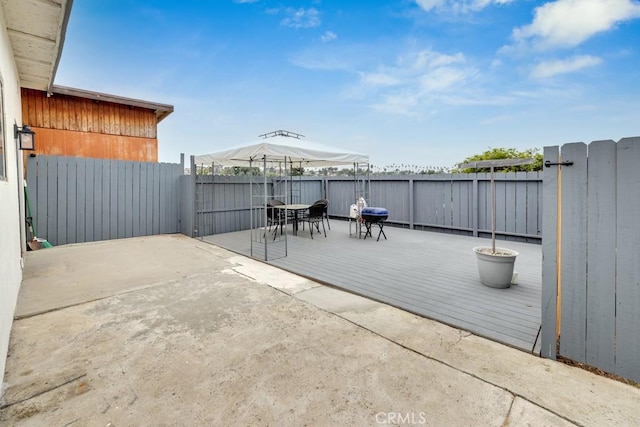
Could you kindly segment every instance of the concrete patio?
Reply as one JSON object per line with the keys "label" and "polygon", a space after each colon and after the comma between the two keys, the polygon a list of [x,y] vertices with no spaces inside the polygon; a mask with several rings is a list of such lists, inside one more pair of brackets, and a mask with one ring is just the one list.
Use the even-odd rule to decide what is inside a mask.
{"label": "concrete patio", "polygon": [[374,301],[322,285],[272,266],[182,235],[165,235],[58,247],[27,253],[25,273],[13,327],[0,411],[0,424],[24,426],[57,425],[73,426],[96,425],[368,425],[640,425],[640,389],[527,353]]}

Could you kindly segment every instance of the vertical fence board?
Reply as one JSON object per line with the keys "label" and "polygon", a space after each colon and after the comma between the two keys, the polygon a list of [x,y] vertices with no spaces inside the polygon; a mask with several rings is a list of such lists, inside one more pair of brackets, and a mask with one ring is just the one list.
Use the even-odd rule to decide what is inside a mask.
{"label": "vertical fence board", "polygon": [[77,243],[78,212],[77,207],[79,204],[78,195],[78,188],[80,184],[77,178],[77,170],[80,165],[77,158],[68,158],[67,179],[67,204],[66,208],[67,214],[67,221],[66,225],[67,233],[67,243]]}
{"label": "vertical fence board", "polygon": [[478,206],[479,195],[478,190],[478,184],[477,175],[475,175],[471,183],[471,195],[470,204],[469,208],[471,212],[470,217],[470,225],[472,228],[474,237],[478,237],[478,215],[479,211]]}
{"label": "vertical fence board", "polygon": [[174,220],[176,216],[176,207],[175,196],[177,196],[176,191],[177,190],[175,184],[177,180],[175,176],[175,170],[173,166],[164,162],[163,166],[167,172],[167,189],[166,193],[167,207],[167,226],[166,233],[173,233],[177,231],[176,223],[175,225]]}
{"label": "vertical fence board", "polygon": [[434,183],[425,184],[426,189],[425,193],[426,211],[426,216],[425,223],[433,225],[437,225],[437,200],[435,196],[436,190]]}
{"label": "vertical fence board", "polygon": [[515,233],[522,234],[527,234],[527,191],[526,172],[518,172],[516,175],[516,181],[514,184],[515,188],[514,213],[515,224],[513,230]]}
{"label": "vertical fence board", "polygon": [[[41,156],[33,158],[28,158],[28,163],[33,162],[34,166],[28,173],[28,178],[29,182],[27,186],[29,194],[34,226],[34,232],[36,236],[45,238],[51,242],[48,229],[49,227],[49,209],[48,198],[50,181],[48,169],[49,165]],[[35,168],[35,174],[33,171]]]}
{"label": "vertical fence board", "polygon": [[468,229],[473,229],[473,197],[472,182],[465,178],[465,181],[460,181],[459,185],[461,189],[461,198],[459,207],[461,212],[460,225]]}
{"label": "vertical fence board", "polygon": [[118,163],[115,161],[108,161],[107,169],[109,178],[109,229],[109,239],[118,239],[118,167]]}
{"label": "vertical fence board", "polygon": [[153,174],[153,184],[152,199],[151,204],[153,212],[152,219],[152,235],[160,234],[160,226],[161,222],[160,211],[160,186],[161,178],[159,166],[158,164],[152,164]]}
{"label": "vertical fence board", "polygon": [[310,204],[316,201],[324,198],[323,185],[323,181],[319,180],[320,181],[305,181],[306,188],[302,194],[308,194],[312,196],[308,200]]}
{"label": "vertical fence board", "polygon": [[[538,200],[537,209],[537,226],[534,230],[536,231],[535,235],[541,235],[542,231],[543,224],[544,222],[542,213],[543,205],[543,199],[542,184],[537,189],[537,202]],[[542,178],[542,174],[540,174],[541,180]]]}
{"label": "vertical fence board", "polygon": [[164,233],[169,233],[175,229],[172,225],[172,218],[173,206],[171,194],[172,188],[172,179],[173,175],[171,169],[165,164],[161,164],[161,168],[165,170],[165,189],[164,193],[165,201],[165,216]]}
{"label": "vertical fence board", "polygon": [[147,164],[147,174],[146,187],[147,191],[146,204],[146,215],[147,213],[146,222],[146,235],[153,235],[154,233],[153,227],[154,217],[154,184],[155,180],[154,177],[154,164]]}
{"label": "vertical fence board", "polygon": [[444,184],[442,182],[438,181],[434,190],[433,195],[434,199],[435,217],[435,224],[442,226],[446,226],[445,219],[445,213],[444,209],[445,197],[446,197]]}
{"label": "vertical fence board", "polygon": [[167,206],[166,196],[167,184],[167,174],[165,170],[158,164],[159,180],[158,205],[159,218],[158,231],[160,233],[165,233],[167,220],[166,216]]}
{"label": "vertical fence board", "polygon": [[139,235],[143,236],[148,235],[148,214],[147,210],[148,204],[147,200],[148,192],[148,175],[149,163],[141,163],[139,172],[140,176],[139,201],[139,218],[140,222],[139,231]]}
{"label": "vertical fence board", "polygon": [[163,233],[168,233],[174,228],[170,225],[171,223],[171,214],[172,210],[171,201],[171,196],[170,194],[172,187],[171,181],[172,175],[170,168],[166,168],[166,164],[161,164],[160,168],[163,173],[164,179],[164,191],[161,192],[162,196],[164,199],[164,222],[162,226]]}
{"label": "vertical fence board", "polygon": [[180,177],[184,172],[184,156],[181,156],[181,164],[169,165],[172,171],[172,187],[170,192],[172,203],[172,210],[171,214],[172,222],[172,228],[171,232],[176,233],[180,232],[181,225],[180,222],[180,206],[181,202],[180,181]]}
{"label": "vertical fence board", "polygon": [[640,205],[640,174],[637,169],[640,164],[640,138],[625,138],[619,141],[617,147],[617,254],[616,269],[617,273],[616,290],[616,373],[623,376],[640,382],[640,263],[637,258],[640,253],[640,223],[639,219]]}
{"label": "vertical fence board", "polygon": [[518,210],[518,184],[515,173],[509,173],[507,177],[508,181],[504,183],[505,187],[505,221],[504,230],[508,233],[516,233],[518,218],[517,212]]}
{"label": "vertical fence board", "polygon": [[133,163],[135,162],[127,161],[124,165],[124,202],[124,227],[125,237],[133,237]]}
{"label": "vertical fence board", "polygon": [[453,180],[450,175],[448,181],[444,185],[446,193],[445,192],[446,204],[446,222],[445,224],[449,227],[454,228],[453,222],[454,214],[455,216],[454,210],[456,207],[454,204],[455,199],[454,194],[454,184]]}
{"label": "vertical fence board", "polygon": [[66,218],[67,204],[67,194],[68,188],[67,171],[68,167],[67,162],[67,158],[63,157],[59,157],[57,164],[57,200],[55,201],[56,207],[55,213],[57,218],[56,225],[56,236],[57,234],[56,245],[62,245],[68,243],[67,236]]}
{"label": "vertical fence board", "polygon": [[117,217],[117,238],[123,238],[127,237],[126,232],[126,189],[126,162],[115,162],[117,166],[117,198],[118,202]]}
{"label": "vertical fence board", "polygon": [[[185,175],[180,177],[180,194],[181,198],[180,209],[180,232],[190,237],[195,237],[194,229],[195,203],[195,175]],[[140,192],[144,194],[142,187]]]}
{"label": "vertical fence board", "polygon": [[179,176],[181,175],[184,168],[179,164],[172,165],[168,164],[167,166],[171,174],[170,179],[170,187],[168,195],[170,199],[170,204],[171,208],[170,215],[170,232],[180,232],[180,225],[179,221],[180,215],[180,181]]}
{"label": "vertical fence board", "polygon": [[496,173],[495,176],[496,206],[495,210],[496,212],[496,233],[506,232],[507,214],[507,208],[506,197],[508,196],[507,191],[507,184],[504,180],[506,174],[500,173]]}
{"label": "vertical fence board", "polygon": [[141,163],[137,162],[132,163],[132,228],[131,232],[133,237],[141,236],[140,227],[140,223],[141,219],[140,216],[141,196],[140,189],[141,167]]}
{"label": "vertical fence board", "polygon": [[437,182],[435,190],[433,193],[435,214],[435,224],[442,226],[446,225],[445,223],[444,204],[445,194],[445,190],[444,186],[442,182]]}
{"label": "vertical fence board", "polygon": [[452,203],[451,208],[451,227],[461,228],[461,218],[463,213],[461,207],[461,201],[462,195],[459,181],[453,181],[452,179],[451,184]]}
{"label": "vertical fence board", "polygon": [[85,172],[85,195],[84,218],[84,231],[83,242],[89,242],[94,241],[94,192],[93,194],[94,184],[95,160],[91,158],[87,158],[85,161],[84,174]]}
{"label": "vertical fence board", "polygon": [[587,146],[583,143],[571,143],[563,145],[561,155],[563,161],[573,161],[573,166],[563,166],[561,170],[562,178],[562,218],[561,222],[562,232],[561,248],[562,254],[561,287],[562,303],[560,344],[561,354],[580,362],[586,362],[586,247],[587,224],[586,220],[587,180]]}
{"label": "vertical fence board", "polygon": [[478,182],[478,229],[484,232],[490,231],[491,227],[490,222],[491,218],[489,208],[490,210],[490,183],[483,178],[484,174],[477,174]]}
{"label": "vertical fence board", "polygon": [[[542,230],[542,221],[539,217],[543,214],[540,209],[542,205],[541,201],[543,196],[540,187],[536,182],[532,182],[528,180],[526,183],[526,197],[523,202],[526,204],[526,233],[529,235],[538,235]],[[528,177],[534,173],[527,173]]]}
{"label": "vertical fence board", "polygon": [[449,227],[453,226],[452,225],[452,218],[451,214],[452,206],[452,200],[451,181],[447,182],[441,182],[442,196],[442,202],[443,210],[442,221],[442,225]]}
{"label": "vertical fence board", "polygon": [[56,179],[57,171],[57,165],[51,161],[48,162],[39,155],[38,176],[43,180],[37,184],[38,194],[37,200],[38,204],[37,211],[39,216],[37,232],[38,237],[44,237],[52,243],[55,241],[55,225],[56,221],[55,214],[55,200],[57,197],[57,183]]}
{"label": "vertical fence board", "polygon": [[587,222],[588,229],[587,240],[587,261],[588,267],[587,288],[586,362],[612,373],[614,369],[615,343],[616,247],[616,145],[614,141],[597,141],[590,144],[588,148],[588,172],[587,207],[588,211]]}
{"label": "vertical fence board", "polygon": [[94,202],[94,239],[97,241],[108,239],[108,221],[109,181],[108,176],[105,176],[106,161],[96,161],[95,165],[96,167],[94,178],[94,189],[95,193]]}
{"label": "vertical fence board", "polygon": [[422,194],[424,198],[424,206],[423,221],[422,219],[423,224],[435,224],[435,200],[433,194],[434,189],[431,182],[425,182],[421,185],[423,186]]}
{"label": "vertical fence board", "polygon": [[414,194],[413,198],[414,202],[414,224],[424,224],[428,223],[427,201],[426,194],[427,187],[425,183],[426,182],[414,180]]}
{"label": "vertical fence board", "polygon": [[[558,181],[558,166],[553,166],[545,169],[544,174],[542,197],[543,197],[542,246],[542,273],[541,306],[542,310],[541,317],[541,356],[553,359],[557,357],[556,339],[558,278],[557,271],[558,254],[557,245]],[[544,160],[557,164],[559,156],[559,146],[544,147]]]}
{"label": "vertical fence board", "polygon": [[[206,191],[206,200],[207,198],[206,207],[207,213],[206,220],[207,228],[204,232],[216,233],[221,225],[219,220],[217,222],[214,214],[217,204],[220,208],[224,208],[224,205],[219,204],[221,199],[218,195],[220,190],[219,186],[216,182],[215,176],[211,176],[211,180],[209,185],[208,191]],[[202,187],[205,189],[207,187]]]}

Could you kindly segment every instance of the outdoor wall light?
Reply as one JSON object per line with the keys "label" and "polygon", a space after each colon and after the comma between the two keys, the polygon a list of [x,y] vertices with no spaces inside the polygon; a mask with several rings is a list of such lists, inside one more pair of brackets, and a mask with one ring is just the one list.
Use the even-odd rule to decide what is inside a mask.
{"label": "outdoor wall light", "polygon": [[27,124],[20,128],[14,123],[14,138],[17,138],[19,141],[19,150],[35,150],[35,132],[33,132]]}

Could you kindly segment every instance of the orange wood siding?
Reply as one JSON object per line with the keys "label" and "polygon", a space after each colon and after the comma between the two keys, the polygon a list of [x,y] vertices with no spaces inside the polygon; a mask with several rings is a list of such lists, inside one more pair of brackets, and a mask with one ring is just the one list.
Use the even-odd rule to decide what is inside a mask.
{"label": "orange wood siding", "polygon": [[147,138],[157,138],[157,116],[153,110],[138,107],[59,94],[47,96],[47,92],[22,88],[23,123],[35,127],[86,132],[101,133],[110,135],[127,136]]}
{"label": "orange wood siding", "polygon": [[50,129],[31,126],[32,130],[36,133],[36,150],[27,152],[36,154],[92,158],[115,159],[150,162],[158,162],[158,144],[156,138],[143,138],[124,136],[108,135],[97,133]]}
{"label": "orange wood siding", "polygon": [[46,92],[22,88],[22,105],[23,123],[28,124],[36,134],[36,150],[28,153],[79,157],[115,159],[150,162],[158,162],[157,124],[157,116],[154,110],[103,101],[97,101],[80,97],[58,94],[47,96]]}

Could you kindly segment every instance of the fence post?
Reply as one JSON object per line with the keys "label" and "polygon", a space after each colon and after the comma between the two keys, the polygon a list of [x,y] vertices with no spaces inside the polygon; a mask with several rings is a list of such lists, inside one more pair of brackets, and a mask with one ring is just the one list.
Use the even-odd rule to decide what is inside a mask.
{"label": "fence post", "polygon": [[414,216],[415,212],[414,201],[414,180],[413,178],[409,178],[408,187],[409,187],[408,192],[409,192],[408,196],[409,198],[408,202],[409,208],[409,229],[414,229]]}
{"label": "fence post", "polygon": [[[543,260],[542,264],[541,315],[541,356],[555,360],[557,356],[558,282],[558,248],[557,244],[558,234],[558,167],[545,168],[543,175],[543,191],[542,248]],[[544,159],[553,163],[557,163],[559,158],[559,146],[544,147]]]}
{"label": "fence post", "polygon": [[479,211],[480,207],[478,197],[479,199],[478,188],[478,174],[476,173],[473,178],[472,183],[472,198],[471,203],[473,208],[471,209],[472,213],[472,217],[471,222],[473,230],[473,236],[478,238],[479,220]]}
{"label": "fence post", "polygon": [[191,237],[199,237],[198,220],[198,209],[197,202],[198,204],[197,187],[197,168],[195,162],[195,156],[191,154],[190,160],[191,186],[194,194],[192,206],[192,216],[193,220],[191,230]]}

